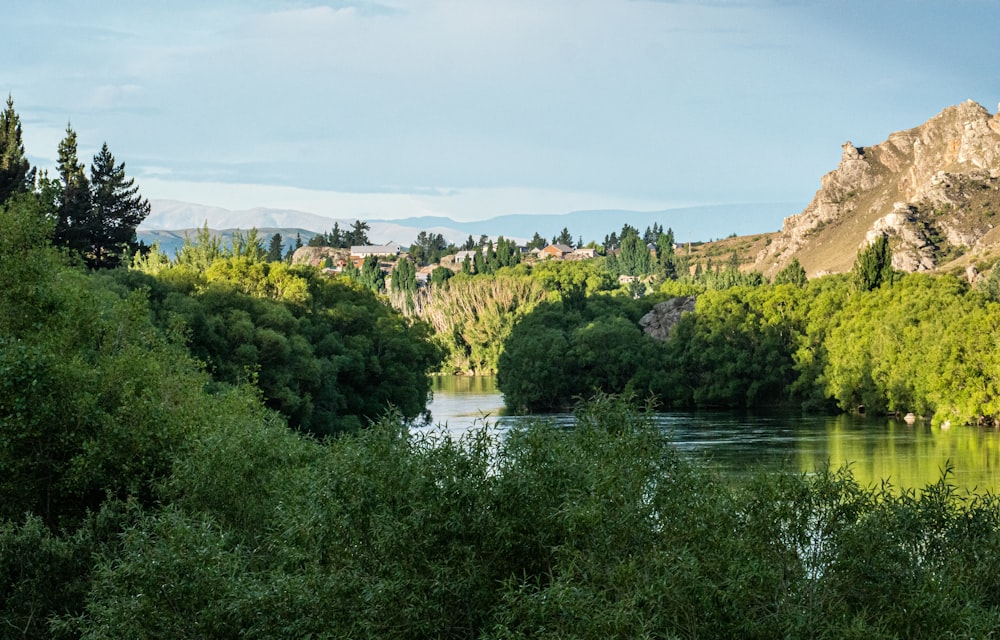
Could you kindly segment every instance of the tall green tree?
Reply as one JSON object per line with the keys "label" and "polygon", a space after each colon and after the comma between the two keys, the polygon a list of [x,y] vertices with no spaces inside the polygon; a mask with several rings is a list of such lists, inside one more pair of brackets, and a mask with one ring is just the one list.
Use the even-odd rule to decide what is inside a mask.
{"label": "tall green tree", "polygon": [[652,272],[652,259],[649,249],[637,229],[625,224],[621,234],[621,247],[616,261],[611,263],[617,266],[619,274],[634,276],[646,275]]}
{"label": "tall green tree", "polygon": [[269,244],[267,256],[267,262],[278,262],[282,261],[283,255],[283,240],[280,233],[275,233],[271,238]]}
{"label": "tall green tree", "polygon": [[58,146],[58,182],[55,183],[57,216],[54,240],[56,244],[69,248],[84,255],[90,246],[89,239],[94,223],[92,213],[90,187],[85,171],[84,164],[78,159],[77,134],[68,123],[65,136]]}
{"label": "tall green tree", "polygon": [[859,251],[852,272],[853,281],[856,291],[873,291],[885,283],[892,283],[895,277],[895,273],[892,267],[892,253],[887,235],[882,234],[871,243]]}
{"label": "tall green tree", "polygon": [[797,258],[794,258],[790,263],[775,275],[774,282],[775,285],[786,284],[791,284],[800,287],[805,287],[807,283],[807,274]]}
{"label": "tall green tree", "polygon": [[401,258],[395,265],[391,273],[391,290],[394,292],[405,292],[411,294],[415,292],[417,287],[416,272],[413,262],[405,258]]}
{"label": "tall green tree", "polygon": [[381,270],[378,259],[375,256],[369,255],[364,260],[360,269],[358,280],[361,284],[367,287],[372,291],[377,293],[385,291],[385,273]]}
{"label": "tall green tree", "polygon": [[30,191],[34,185],[35,172],[26,158],[22,137],[22,129],[19,116],[14,109],[12,98],[9,94],[6,108],[0,115],[0,203],[5,202],[13,195]]}
{"label": "tall green tree", "polygon": [[569,246],[573,245],[573,239],[571,234],[568,229],[564,227],[562,231],[558,235],[553,238],[553,244],[563,244]]}
{"label": "tall green tree", "polygon": [[664,279],[677,279],[677,271],[676,258],[674,248],[674,235],[672,229],[668,229],[664,233],[661,226],[656,239],[657,254],[656,257],[656,265],[659,272]]}
{"label": "tall green tree", "polygon": [[133,178],[127,177],[124,162],[117,164],[106,142],[94,157],[91,167],[91,213],[87,227],[89,248],[87,254],[88,264],[93,268],[111,268],[119,266],[136,248],[136,227],[150,214],[150,203],[141,196]]}
{"label": "tall green tree", "polygon": [[421,266],[439,262],[441,257],[448,248],[448,243],[442,234],[429,233],[425,231],[421,231],[409,249],[410,256],[416,263]]}
{"label": "tall green tree", "polygon": [[370,231],[370,225],[366,222],[359,219],[353,223],[351,228],[346,234],[347,246],[365,246],[371,244],[366,232]]}

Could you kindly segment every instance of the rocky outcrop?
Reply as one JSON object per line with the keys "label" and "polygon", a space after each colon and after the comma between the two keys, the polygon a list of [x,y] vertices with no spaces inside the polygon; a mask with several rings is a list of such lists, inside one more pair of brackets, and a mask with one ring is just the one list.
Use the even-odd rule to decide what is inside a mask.
{"label": "rocky outcrop", "polygon": [[339,261],[346,262],[350,256],[350,251],[346,249],[327,247],[321,247],[303,246],[296,250],[292,257],[292,264],[304,264],[318,267],[323,265],[328,258],[335,264]]}
{"label": "rocky outcrop", "polygon": [[992,215],[1000,210],[1000,115],[994,115],[973,100],[948,108],[916,128],[891,134],[886,141],[871,147],[858,147],[850,142],[845,143],[838,168],[824,176],[812,202],[799,214],[785,219],[781,234],[757,256],[756,267],[771,275],[797,257],[811,276],[821,272],[849,271],[858,247],[878,234],[888,235],[892,241],[895,267],[909,272],[939,268],[941,259],[976,250],[984,235],[993,228]]}
{"label": "rocky outcrop", "polygon": [[639,323],[645,333],[660,341],[668,341],[672,335],[674,328],[684,313],[694,312],[696,297],[675,297],[655,305],[652,310],[640,319]]}
{"label": "rocky outcrop", "polygon": [[929,236],[926,228],[920,224],[916,214],[916,207],[900,202],[894,204],[893,212],[877,220],[867,233],[861,248],[872,244],[877,238],[884,236],[895,239],[892,260],[893,269],[906,272],[929,271],[935,267],[935,245]]}

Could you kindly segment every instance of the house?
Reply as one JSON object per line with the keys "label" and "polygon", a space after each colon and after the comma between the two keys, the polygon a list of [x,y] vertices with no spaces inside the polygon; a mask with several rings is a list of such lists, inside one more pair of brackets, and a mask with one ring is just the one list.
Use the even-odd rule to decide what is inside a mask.
{"label": "house", "polygon": [[596,249],[590,248],[579,248],[572,251],[567,258],[576,260],[580,260],[596,258],[598,255]]}
{"label": "house", "polygon": [[380,258],[385,257],[395,257],[399,255],[401,249],[400,245],[391,242],[385,245],[351,246],[351,259],[363,259],[370,255],[372,255]]}
{"label": "house", "polygon": [[568,254],[572,253],[573,249],[565,244],[551,244],[541,250],[538,257],[547,258],[563,259]]}
{"label": "house", "polygon": [[355,267],[360,268],[367,257],[372,256],[381,259],[385,258],[394,259],[399,256],[401,249],[400,245],[391,242],[385,245],[376,245],[352,246],[350,250],[350,258]]}

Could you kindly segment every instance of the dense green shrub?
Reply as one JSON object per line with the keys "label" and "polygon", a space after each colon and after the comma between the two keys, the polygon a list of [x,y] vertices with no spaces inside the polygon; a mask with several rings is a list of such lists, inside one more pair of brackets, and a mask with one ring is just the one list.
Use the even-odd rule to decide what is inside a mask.
{"label": "dense green shrub", "polygon": [[119,551],[100,559],[80,624],[83,637],[325,637],[386,638],[670,637],[687,638],[860,637],[939,637],[957,634],[985,635],[1000,622],[996,570],[1000,557],[1000,506],[994,498],[960,496],[943,480],[919,493],[860,486],[846,469],[807,475],[761,476],[735,487],[677,453],[661,430],[624,400],[597,398],[579,408],[576,427],[568,430],[539,420],[504,433],[483,426],[455,440],[443,434],[412,435],[395,419],[321,447],[273,424],[246,431],[233,424],[198,441],[182,458],[164,496],[171,506],[148,512],[128,526]]}

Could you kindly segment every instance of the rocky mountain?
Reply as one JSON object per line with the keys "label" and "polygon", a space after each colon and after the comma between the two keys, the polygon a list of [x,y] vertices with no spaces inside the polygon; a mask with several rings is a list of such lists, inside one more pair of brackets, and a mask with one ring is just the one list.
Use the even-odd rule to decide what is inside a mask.
{"label": "rocky mountain", "polygon": [[847,141],[838,167],[822,178],[820,188],[803,212],[785,219],[781,232],[757,255],[755,267],[770,276],[796,257],[810,276],[850,271],[859,248],[884,233],[893,248],[893,267],[905,271],[964,271],[968,266],[992,262],[1000,252],[1000,169],[1000,117],[972,100],[949,108],[915,128],[890,134],[885,141],[871,147],[858,147]]}

